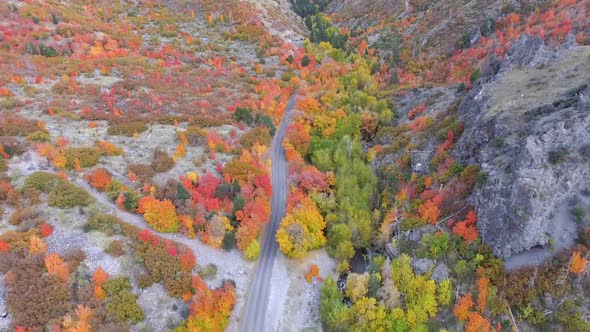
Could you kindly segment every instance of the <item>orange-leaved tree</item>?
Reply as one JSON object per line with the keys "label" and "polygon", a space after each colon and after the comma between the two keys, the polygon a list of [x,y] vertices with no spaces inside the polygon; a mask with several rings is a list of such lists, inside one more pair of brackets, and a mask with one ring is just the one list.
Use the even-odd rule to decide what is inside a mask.
{"label": "orange-leaved tree", "polygon": [[583,273],[585,269],[589,259],[582,257],[581,253],[577,251],[573,253],[570,263],[570,267],[569,268],[570,272],[571,272],[575,274],[579,274]]}
{"label": "orange-leaved tree", "polygon": [[473,210],[468,212],[465,220],[458,222],[453,229],[453,232],[461,237],[468,242],[472,242],[478,238],[478,231],[476,227],[477,216]]}
{"label": "orange-leaved tree", "polygon": [[109,172],[105,169],[103,168],[98,168],[93,171],[90,176],[90,183],[92,186],[100,191],[104,191],[107,188],[111,181],[111,176]]}
{"label": "orange-leaved tree", "polygon": [[57,253],[51,253],[46,255],[44,260],[46,268],[49,274],[55,275],[65,281],[69,281],[70,275],[69,266],[62,259]]}
{"label": "orange-leaved tree", "polygon": [[104,300],[106,296],[105,290],[104,290],[102,286],[105,281],[109,279],[109,274],[100,267],[95,271],[92,278],[94,289],[94,294],[96,298],[100,300]]}
{"label": "orange-leaved tree", "polygon": [[161,201],[150,195],[142,197],[139,202],[137,212],[142,213],[147,223],[159,232],[176,232],[179,228],[179,222],[174,204],[168,199]]}

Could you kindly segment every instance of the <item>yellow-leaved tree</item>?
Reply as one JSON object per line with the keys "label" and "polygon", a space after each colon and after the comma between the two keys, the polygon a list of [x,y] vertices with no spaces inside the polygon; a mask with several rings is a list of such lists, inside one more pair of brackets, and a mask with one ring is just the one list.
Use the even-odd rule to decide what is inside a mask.
{"label": "yellow-leaved tree", "polygon": [[326,239],[323,232],[327,224],[321,215],[316,203],[306,196],[296,207],[283,218],[279,229],[276,235],[276,239],[282,252],[286,255],[293,258],[302,258],[308,250],[320,248],[326,244]]}

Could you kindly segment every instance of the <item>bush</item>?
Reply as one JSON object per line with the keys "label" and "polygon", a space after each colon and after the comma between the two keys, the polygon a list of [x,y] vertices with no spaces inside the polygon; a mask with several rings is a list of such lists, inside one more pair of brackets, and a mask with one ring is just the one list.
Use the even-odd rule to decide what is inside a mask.
{"label": "bush", "polygon": [[163,173],[168,171],[173,168],[175,163],[173,158],[169,156],[167,152],[160,150],[156,150],[153,155],[153,160],[151,164],[152,169],[156,171],[158,173]]}
{"label": "bush", "polygon": [[480,69],[477,69],[471,74],[470,79],[472,84],[474,84],[482,75]]}
{"label": "bush", "polygon": [[107,131],[108,135],[117,135],[132,136],[143,132],[147,130],[147,127],[145,123],[140,121],[127,121],[125,122],[109,123],[109,127]]}
{"label": "bush", "polygon": [[9,230],[3,232],[0,236],[0,240],[5,242],[13,250],[18,251],[29,247],[29,239],[33,236],[40,236],[38,228],[32,228],[24,232],[20,232]]}
{"label": "bush", "polygon": [[50,206],[52,206],[64,209],[65,208],[72,208],[76,206],[87,206],[95,200],[85,190],[73,184],[67,182],[63,181],[58,181],[57,185],[51,190],[48,196],[48,202]]}
{"label": "bush", "polygon": [[62,317],[71,309],[72,293],[69,283],[55,275],[46,273],[43,255],[36,255],[28,257],[24,257],[14,260],[13,265],[10,270],[12,277],[7,279],[6,284],[8,288],[6,303],[8,310],[13,316],[12,326],[26,326],[32,330],[43,330],[48,322]]}
{"label": "bush", "polygon": [[549,151],[548,155],[548,159],[551,164],[555,165],[563,162],[566,158],[569,153],[566,147],[560,147],[553,150]]}
{"label": "bush", "polygon": [[237,107],[233,115],[234,119],[239,122],[243,122],[247,124],[251,124],[253,120],[252,116],[252,112],[249,108]]}
{"label": "bush", "polygon": [[189,144],[194,145],[204,145],[206,140],[205,141],[206,135],[207,135],[206,130],[202,129],[198,126],[190,126],[183,132],[178,133],[181,134],[185,136],[189,143]]}
{"label": "bush", "polygon": [[217,272],[217,266],[214,264],[208,264],[200,269],[199,268],[198,274],[204,279],[214,279]]}
{"label": "bush", "polygon": [[156,173],[153,168],[149,165],[145,164],[129,164],[126,171],[134,173],[137,177],[137,178],[140,183],[144,183],[148,180],[152,179],[156,174]]}
{"label": "bush", "polygon": [[43,43],[39,43],[39,51],[42,56],[47,57],[55,57],[59,55],[59,54],[56,50],[49,46],[44,45]]}
{"label": "bush", "polygon": [[244,252],[244,255],[247,259],[252,260],[256,260],[258,257],[261,249],[259,244],[257,240],[255,239],[249,243]]}
{"label": "bush", "polygon": [[80,166],[84,168],[95,166],[98,162],[100,158],[100,153],[98,149],[89,147],[70,147],[63,150],[66,160],[66,168],[71,169],[75,168],[75,161],[78,160]]}
{"label": "bush", "polygon": [[185,293],[190,293],[192,289],[190,268],[187,270],[183,265],[178,254],[172,256],[164,243],[153,244],[149,242],[136,242],[135,247],[136,253],[143,263],[152,282],[162,283],[166,288],[170,295],[174,297],[181,298]]}
{"label": "bush", "polygon": [[225,121],[219,119],[208,117],[194,117],[189,120],[189,125],[194,126],[198,126],[202,128],[207,127],[216,127],[225,124]]}
{"label": "bush", "polygon": [[109,254],[116,257],[123,256],[126,252],[124,249],[124,243],[120,240],[115,240],[110,242],[108,246],[105,250],[105,253]]}
{"label": "bush", "polygon": [[261,126],[255,128],[244,134],[240,138],[240,142],[244,147],[249,148],[253,146],[257,142],[263,145],[269,146],[271,141],[271,137],[269,129],[265,127]]}
{"label": "bush", "polygon": [[130,321],[133,323],[137,323],[145,319],[145,314],[142,308],[138,305],[136,297],[131,292],[131,285],[128,278],[115,278],[107,281],[102,285],[107,295],[107,302],[106,307],[108,312],[116,316],[119,321]]}
{"label": "bush", "polygon": [[302,58],[301,63],[301,65],[304,67],[308,66],[310,63],[310,59],[308,55],[306,55]]}
{"label": "bush", "polygon": [[574,218],[575,221],[579,223],[581,223],[586,215],[586,211],[583,207],[579,206],[577,206],[571,210],[571,213]]}
{"label": "bush", "polygon": [[40,224],[44,222],[44,219],[40,218],[40,213],[31,207],[25,207],[25,208],[17,210],[9,216],[9,223],[16,226],[20,225],[28,221],[32,221],[34,225]]}
{"label": "bush", "polygon": [[236,242],[235,233],[233,232],[226,232],[222,244],[222,248],[223,246],[224,250],[229,251],[236,247]]}
{"label": "bush", "polygon": [[111,214],[99,213],[89,218],[87,225],[87,230],[92,231],[98,231],[103,233],[109,236],[116,234],[122,234],[122,230],[120,226],[124,223],[122,220]]}
{"label": "bush", "polygon": [[50,135],[45,132],[38,130],[32,133],[27,136],[27,139],[32,142],[48,142],[51,140]]}
{"label": "bush", "polygon": [[32,188],[37,190],[41,192],[45,192],[46,193],[50,191],[55,187],[57,183],[63,180],[58,177],[54,174],[46,172],[39,171],[29,175],[25,181],[24,186],[25,189]]}
{"label": "bush", "polygon": [[4,112],[0,116],[0,122],[2,122],[2,126],[0,126],[0,136],[26,136],[30,134],[39,130],[38,122],[35,120],[24,118],[20,116],[12,114],[7,114]]}

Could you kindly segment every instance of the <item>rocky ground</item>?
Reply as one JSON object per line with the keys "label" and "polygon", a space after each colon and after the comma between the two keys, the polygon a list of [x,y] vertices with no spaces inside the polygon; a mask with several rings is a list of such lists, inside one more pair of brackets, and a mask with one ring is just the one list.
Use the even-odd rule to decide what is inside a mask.
{"label": "rocky ground", "polygon": [[268,331],[288,332],[293,331],[321,331],[321,323],[319,315],[319,291],[321,284],[317,279],[308,284],[304,276],[309,270],[311,265],[315,264],[320,268],[319,275],[323,280],[329,276],[337,278],[335,261],[327,255],[325,249],[311,251],[303,260],[290,259],[279,253],[274,263],[270,288],[271,290],[267,315],[269,319],[267,323]]}

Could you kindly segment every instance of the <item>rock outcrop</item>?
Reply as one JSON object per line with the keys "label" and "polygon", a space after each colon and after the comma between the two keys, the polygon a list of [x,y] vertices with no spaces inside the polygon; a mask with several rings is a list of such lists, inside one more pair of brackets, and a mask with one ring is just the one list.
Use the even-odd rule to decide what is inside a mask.
{"label": "rock outcrop", "polygon": [[560,223],[555,219],[558,208],[590,182],[590,75],[590,47],[578,47],[570,44],[560,49],[549,49],[538,39],[524,37],[515,43],[503,62],[498,74],[482,79],[462,102],[458,111],[466,129],[457,143],[455,154],[464,164],[479,164],[487,176],[487,180],[476,188],[471,198],[478,211],[478,228],[483,239],[497,255],[508,257],[534,247],[545,246],[559,231]]}

